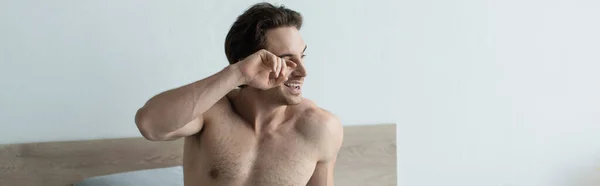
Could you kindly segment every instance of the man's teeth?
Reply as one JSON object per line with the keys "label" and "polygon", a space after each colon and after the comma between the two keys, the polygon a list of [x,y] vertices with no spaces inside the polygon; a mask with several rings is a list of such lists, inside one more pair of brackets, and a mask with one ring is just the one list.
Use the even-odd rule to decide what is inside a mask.
{"label": "man's teeth", "polygon": [[298,89],[299,91],[300,87],[300,84],[294,83],[287,83],[283,84],[291,88]]}
{"label": "man's teeth", "polygon": [[290,83],[287,83],[284,85],[291,87],[297,87],[301,84]]}

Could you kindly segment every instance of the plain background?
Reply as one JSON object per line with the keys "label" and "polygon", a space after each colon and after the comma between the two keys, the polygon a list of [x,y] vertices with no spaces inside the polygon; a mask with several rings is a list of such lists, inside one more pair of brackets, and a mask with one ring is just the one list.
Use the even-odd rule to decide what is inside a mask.
{"label": "plain background", "polygon": [[[240,0],[230,1],[207,1],[185,0],[176,1],[144,0],[73,1],[65,0],[44,1],[40,0],[2,0],[0,4],[0,95],[0,144],[32,142],[111,138],[141,136],[133,121],[136,110],[155,94],[204,78],[224,68],[228,63],[224,54],[224,39],[231,25],[242,12],[257,1]],[[283,4],[302,13],[306,20],[301,32],[308,46],[305,60],[308,70],[308,76],[305,83],[304,96],[314,101],[319,105],[339,116],[344,125],[362,125],[391,123],[395,121],[393,83],[395,57],[391,54],[398,50],[394,40],[395,30],[389,29],[388,24],[393,21],[393,7],[391,1],[369,2],[323,1],[311,0],[307,1],[270,1],[276,4]],[[382,6],[368,6],[377,2]]]}
{"label": "plain background", "polygon": [[416,1],[398,1],[400,7],[395,15],[400,23],[399,72],[398,112],[397,116],[399,180],[401,186],[600,186],[600,1],[591,0],[420,0]]}

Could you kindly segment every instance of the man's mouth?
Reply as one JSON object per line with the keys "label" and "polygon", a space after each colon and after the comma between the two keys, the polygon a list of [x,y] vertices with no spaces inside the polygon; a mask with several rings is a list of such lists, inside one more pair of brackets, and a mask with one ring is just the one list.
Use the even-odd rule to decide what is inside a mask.
{"label": "man's mouth", "polygon": [[298,83],[284,83],[284,85],[288,87],[296,90],[300,90],[300,84]]}

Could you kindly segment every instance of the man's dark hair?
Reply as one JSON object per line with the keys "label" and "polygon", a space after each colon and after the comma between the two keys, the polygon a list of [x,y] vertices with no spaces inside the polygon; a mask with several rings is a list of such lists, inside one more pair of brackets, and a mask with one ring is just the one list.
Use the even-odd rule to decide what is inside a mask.
{"label": "man's dark hair", "polygon": [[234,64],[257,51],[264,48],[266,38],[265,34],[267,30],[285,26],[293,26],[300,30],[302,23],[302,17],[300,13],[282,6],[277,7],[269,3],[264,2],[253,5],[237,18],[227,35],[225,41],[225,53],[230,64]]}

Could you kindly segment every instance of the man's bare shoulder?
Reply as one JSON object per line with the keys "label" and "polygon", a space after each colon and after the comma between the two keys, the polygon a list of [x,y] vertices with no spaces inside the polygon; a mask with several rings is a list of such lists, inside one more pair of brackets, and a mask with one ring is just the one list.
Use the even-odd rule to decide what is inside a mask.
{"label": "man's bare shoulder", "polygon": [[301,109],[299,112],[298,127],[309,136],[314,137],[318,137],[337,136],[342,135],[343,131],[342,125],[338,117],[329,111],[325,109],[319,107],[312,101],[304,98],[301,104]]}
{"label": "man's bare shoulder", "polygon": [[307,99],[305,99],[302,104],[304,104],[303,108],[300,115],[301,119],[310,123],[317,124],[335,124],[331,122],[334,122],[338,120],[338,118],[334,114],[327,110],[319,107],[312,101]]}
{"label": "man's bare shoulder", "polygon": [[307,140],[316,144],[319,149],[320,154],[319,161],[326,162],[335,159],[343,141],[343,127],[338,117],[329,111],[319,107],[310,100],[306,100],[305,107],[306,107],[301,113],[298,125],[297,127],[301,133],[305,136]]}

